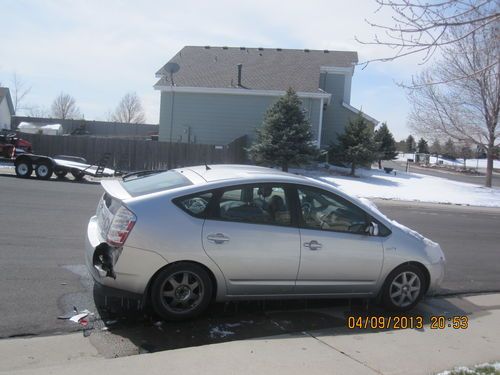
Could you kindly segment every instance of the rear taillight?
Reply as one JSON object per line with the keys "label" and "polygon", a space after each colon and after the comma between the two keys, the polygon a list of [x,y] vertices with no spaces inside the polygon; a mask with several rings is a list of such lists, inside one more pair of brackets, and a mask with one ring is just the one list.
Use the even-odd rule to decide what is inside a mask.
{"label": "rear taillight", "polygon": [[136,221],[136,216],[129,210],[125,206],[120,206],[115,215],[109,228],[107,235],[107,241],[110,245],[117,246],[123,246],[127,238],[134,226]]}

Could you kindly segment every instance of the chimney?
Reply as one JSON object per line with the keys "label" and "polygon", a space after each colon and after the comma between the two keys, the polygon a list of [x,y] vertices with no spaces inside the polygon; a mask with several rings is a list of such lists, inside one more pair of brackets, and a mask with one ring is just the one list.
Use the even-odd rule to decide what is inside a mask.
{"label": "chimney", "polygon": [[238,87],[241,87],[242,85],[241,81],[242,77],[242,64],[240,63],[241,64],[237,64],[238,72],[238,82],[237,80],[238,84]]}

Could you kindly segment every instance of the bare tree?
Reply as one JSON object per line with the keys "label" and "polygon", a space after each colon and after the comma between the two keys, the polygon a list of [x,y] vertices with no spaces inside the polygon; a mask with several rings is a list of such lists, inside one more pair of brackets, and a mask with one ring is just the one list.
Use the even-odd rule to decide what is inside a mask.
{"label": "bare tree", "polygon": [[[431,2],[427,0],[375,0],[379,6],[378,10],[389,9],[392,14],[393,25],[380,24],[366,20],[369,25],[380,31],[372,41],[362,41],[356,38],[359,43],[386,46],[392,48],[395,52],[390,56],[365,62],[365,67],[369,62],[378,61],[391,61],[411,54],[423,53],[422,63],[427,62],[438,49],[458,43],[463,40],[500,20],[500,0],[440,0]],[[498,60],[491,63],[498,64]],[[453,38],[447,37],[452,34]],[[493,37],[498,40],[498,36]]]}
{"label": "bare tree", "polygon": [[[486,186],[491,187],[494,151],[500,140],[500,130],[497,125],[500,105],[500,74],[499,69],[500,49],[497,26],[492,24],[479,30],[472,24],[466,27],[474,31],[465,38],[458,39],[456,33],[459,31],[452,30],[449,38],[457,41],[445,48],[440,60],[417,77],[413,88],[408,90],[408,94],[412,109],[409,116],[409,125],[420,134],[428,137],[445,139],[449,137],[458,142],[479,146],[486,151],[487,157]],[[432,85],[431,82],[441,82],[441,85]]]}
{"label": "bare tree", "polygon": [[34,105],[30,106],[29,105],[26,109],[27,115],[30,117],[41,117],[41,118],[50,116],[50,111],[47,109],[46,108]]}
{"label": "bare tree", "polygon": [[62,119],[70,119],[81,118],[82,116],[79,109],[76,105],[76,101],[71,95],[61,92],[56,98],[53,102],[51,106],[51,113],[52,117]]}
{"label": "bare tree", "polygon": [[31,87],[27,87],[25,82],[16,74],[18,73],[13,73],[12,78],[12,99],[15,113],[16,112],[21,109],[27,109],[22,107],[22,103],[25,98],[31,91]]}
{"label": "bare tree", "polygon": [[114,113],[112,116],[112,120],[116,122],[141,124],[145,122],[145,115],[140,99],[136,93],[131,92],[124,95]]}

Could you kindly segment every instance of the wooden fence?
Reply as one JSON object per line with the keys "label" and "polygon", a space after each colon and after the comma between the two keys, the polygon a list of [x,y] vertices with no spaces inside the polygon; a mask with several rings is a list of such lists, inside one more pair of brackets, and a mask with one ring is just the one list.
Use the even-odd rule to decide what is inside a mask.
{"label": "wooden fence", "polygon": [[36,134],[19,133],[20,137],[32,143],[34,154],[51,156],[60,155],[67,155],[84,157],[90,163],[95,163],[101,159],[104,154],[109,152],[111,156],[108,167],[123,171],[152,170],[206,164],[241,164],[246,162],[246,154],[245,149],[247,136],[243,136],[224,146],[218,146],[201,144],[174,143],[155,141],[123,139],[87,136],[56,136]]}

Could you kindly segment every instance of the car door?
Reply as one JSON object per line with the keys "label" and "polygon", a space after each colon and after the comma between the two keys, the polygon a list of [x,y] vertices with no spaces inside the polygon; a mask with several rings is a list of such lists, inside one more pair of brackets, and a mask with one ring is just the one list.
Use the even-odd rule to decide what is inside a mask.
{"label": "car door", "polygon": [[278,184],[253,184],[226,188],[218,191],[209,214],[205,221],[202,232],[202,240],[205,251],[217,264],[225,276],[229,295],[272,295],[292,293],[298,271],[300,255],[300,240],[299,229],[292,220],[289,188]]}
{"label": "car door", "polygon": [[343,294],[372,293],[376,291],[376,285],[380,275],[383,263],[383,254],[382,237],[370,235],[366,230],[371,220],[368,214],[352,203],[337,195],[322,189],[306,186],[297,186],[298,201],[300,205],[299,214],[300,218],[301,260],[296,287],[296,293],[319,294]]}

